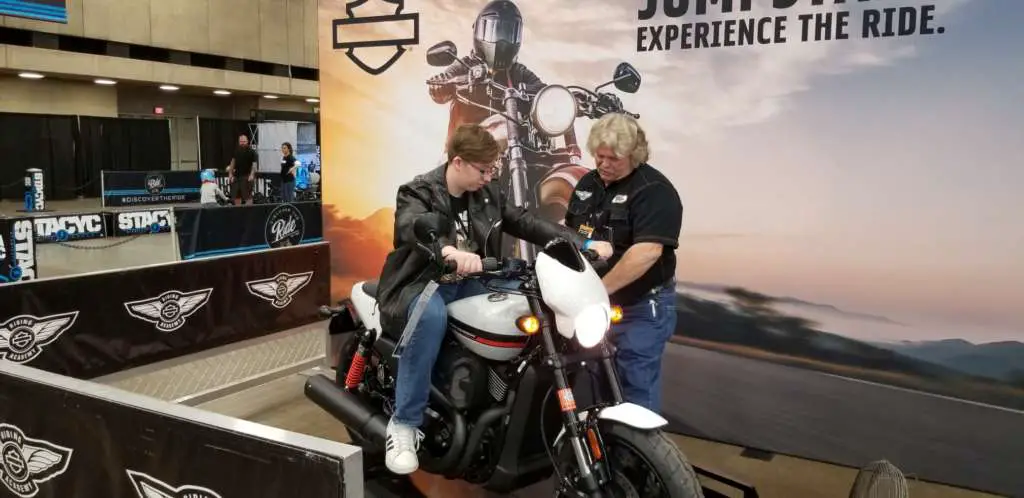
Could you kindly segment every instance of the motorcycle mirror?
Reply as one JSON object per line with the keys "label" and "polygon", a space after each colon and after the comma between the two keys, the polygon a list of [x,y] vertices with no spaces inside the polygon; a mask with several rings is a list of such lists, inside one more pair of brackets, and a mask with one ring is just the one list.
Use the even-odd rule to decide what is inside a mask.
{"label": "motorcycle mirror", "polygon": [[439,67],[449,66],[457,60],[458,54],[456,45],[451,41],[444,41],[436,44],[429,48],[426,56],[428,64],[432,66]]}
{"label": "motorcycle mirror", "polygon": [[439,235],[449,224],[447,218],[438,213],[432,212],[419,216],[414,223],[413,229],[416,239],[425,244],[433,244],[438,239]]}
{"label": "motorcycle mirror", "polygon": [[614,77],[615,87],[619,90],[623,92],[632,94],[637,92],[641,84],[641,78],[639,72],[629,63],[623,62],[618,65],[614,73]]}

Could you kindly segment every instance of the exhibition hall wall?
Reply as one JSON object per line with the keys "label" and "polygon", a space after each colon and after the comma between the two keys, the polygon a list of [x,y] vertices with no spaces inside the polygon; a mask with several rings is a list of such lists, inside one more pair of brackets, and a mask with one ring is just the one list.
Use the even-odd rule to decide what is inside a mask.
{"label": "exhibition hall wall", "polygon": [[[855,467],[884,458],[918,479],[1013,495],[1024,488],[1020,457],[1024,451],[1024,422],[1024,236],[1021,158],[1024,154],[1024,63],[1022,59],[1024,3],[1014,0],[909,0],[844,2],[801,0],[666,1],[652,0],[574,2],[518,0],[524,24],[518,61],[546,83],[593,89],[635,69],[641,83],[632,94],[608,84],[597,91],[617,97],[626,111],[637,114],[651,141],[651,164],[672,179],[686,206],[678,258],[678,329],[665,354],[664,413],[676,431],[701,438]],[[441,164],[450,121],[477,119],[463,107],[432,99],[426,81],[447,68],[428,65],[427,50],[439,42],[452,41],[460,58],[471,55],[475,20],[484,0],[320,1],[319,22],[325,237],[332,244],[332,296],[344,298],[356,281],[376,278],[392,245],[395,198],[398,185]],[[575,161],[570,147],[560,160],[533,164],[529,194],[543,207],[554,202],[539,187],[568,188],[593,161],[583,145],[593,120],[581,115],[573,126],[582,151]],[[557,139],[528,144],[534,148],[566,145]]]}

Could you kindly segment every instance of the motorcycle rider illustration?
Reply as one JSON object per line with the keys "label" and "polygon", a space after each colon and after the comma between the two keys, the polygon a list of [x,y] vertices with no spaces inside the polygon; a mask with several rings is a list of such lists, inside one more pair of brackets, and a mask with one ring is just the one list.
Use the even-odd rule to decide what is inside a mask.
{"label": "motorcycle rider illustration", "polygon": [[[456,85],[450,82],[464,78],[471,82],[479,81],[486,75],[498,83],[534,94],[547,86],[533,71],[517,60],[523,39],[523,18],[517,6],[510,0],[493,0],[483,7],[473,25],[473,51],[447,67],[445,71],[427,80],[429,94],[436,104],[450,104],[449,125],[446,140],[459,125],[467,123],[480,124],[489,130],[503,145],[507,144],[506,118],[492,109],[504,109],[504,93],[488,85],[473,85],[463,94],[472,104],[455,99]],[[530,205],[545,219],[561,223],[571,194],[578,180],[590,170],[577,162],[554,156],[539,157],[524,149],[527,166],[528,197],[537,199]],[[563,137],[569,152],[566,156],[578,159],[582,155],[576,143],[575,131],[570,129]],[[508,168],[503,168],[499,179],[504,187],[510,184]]]}

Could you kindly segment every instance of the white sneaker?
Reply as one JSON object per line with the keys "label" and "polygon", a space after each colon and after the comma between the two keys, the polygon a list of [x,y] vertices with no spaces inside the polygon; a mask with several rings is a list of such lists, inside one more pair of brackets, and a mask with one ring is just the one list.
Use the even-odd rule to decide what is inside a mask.
{"label": "white sneaker", "polygon": [[386,456],[386,467],[395,474],[402,475],[410,474],[418,469],[418,461],[417,452],[424,434],[416,428],[401,424],[391,420],[387,427]]}

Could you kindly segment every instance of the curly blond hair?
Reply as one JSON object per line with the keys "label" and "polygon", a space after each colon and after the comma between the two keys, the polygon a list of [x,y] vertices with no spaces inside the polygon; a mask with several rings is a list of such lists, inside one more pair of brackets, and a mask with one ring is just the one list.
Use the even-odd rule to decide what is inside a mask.
{"label": "curly blond hair", "polygon": [[587,148],[592,156],[596,155],[596,150],[601,147],[609,147],[619,158],[629,158],[632,167],[636,167],[640,164],[649,161],[649,148],[644,130],[633,117],[620,113],[609,113],[602,117],[592,126],[587,142]]}

